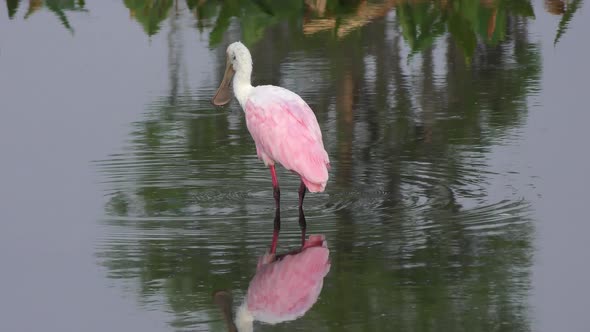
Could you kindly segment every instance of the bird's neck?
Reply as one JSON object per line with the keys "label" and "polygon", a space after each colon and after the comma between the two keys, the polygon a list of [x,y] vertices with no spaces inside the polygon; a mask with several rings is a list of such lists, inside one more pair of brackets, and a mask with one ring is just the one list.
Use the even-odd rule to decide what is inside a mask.
{"label": "bird's neck", "polygon": [[249,70],[241,70],[236,72],[233,79],[233,86],[234,94],[238,100],[243,109],[245,109],[245,105],[249,95],[253,87],[251,84],[251,69]]}
{"label": "bird's neck", "polygon": [[247,308],[245,301],[237,310],[236,314],[235,323],[236,327],[239,332],[253,332],[253,326],[254,318]]}

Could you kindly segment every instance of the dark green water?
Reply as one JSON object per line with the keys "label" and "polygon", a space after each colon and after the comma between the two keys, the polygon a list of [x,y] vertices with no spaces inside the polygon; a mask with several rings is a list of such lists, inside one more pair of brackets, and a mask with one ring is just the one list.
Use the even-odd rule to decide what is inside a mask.
{"label": "dark green water", "polygon": [[[586,312],[590,304],[587,209],[590,161],[586,131],[590,116],[587,108],[590,13],[584,2],[456,1],[429,3],[334,1],[140,1],[7,0],[0,11],[0,331],[224,331],[221,316],[210,299],[214,289],[231,288],[239,302],[261,256],[270,244],[274,207],[270,175],[257,156],[237,101],[219,110],[209,104],[223,73],[227,44],[240,39],[250,48],[254,62],[253,84],[278,84],[299,93],[315,111],[332,164],[327,192],[306,196],[305,208],[309,232],[325,234],[331,249],[332,267],[318,303],[300,320],[275,326],[257,325],[259,331],[588,331],[590,317]],[[298,245],[297,202],[298,178],[280,168],[283,220],[279,249],[287,250]]]}

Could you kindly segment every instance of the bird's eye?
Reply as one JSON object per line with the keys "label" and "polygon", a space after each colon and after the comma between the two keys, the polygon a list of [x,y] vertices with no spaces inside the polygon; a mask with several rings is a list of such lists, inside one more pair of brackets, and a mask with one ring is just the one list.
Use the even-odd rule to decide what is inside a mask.
{"label": "bird's eye", "polygon": [[236,60],[236,55],[233,55],[232,58],[234,60]]}

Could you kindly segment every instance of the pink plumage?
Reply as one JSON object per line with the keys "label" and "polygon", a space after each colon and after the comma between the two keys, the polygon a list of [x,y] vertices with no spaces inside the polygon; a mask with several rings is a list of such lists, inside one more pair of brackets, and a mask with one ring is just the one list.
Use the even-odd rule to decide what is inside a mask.
{"label": "pink plumage", "polygon": [[301,230],[302,246],[305,241],[306,222],[303,210],[303,201],[306,191],[315,192],[324,192],[328,180],[329,158],[323,144],[321,131],[314,113],[305,101],[297,94],[281,87],[267,85],[255,87],[251,85],[252,59],[249,51],[241,42],[233,42],[227,49],[226,69],[221,84],[212,100],[213,104],[219,106],[226,105],[232,99],[229,87],[232,81],[234,93],[245,113],[247,126],[256,144],[257,155],[270,168],[275,204],[275,218],[270,253],[275,254],[280,228],[280,190],[275,168],[275,162],[298,174],[302,180],[299,189],[299,223]]}
{"label": "pink plumage", "polygon": [[323,146],[322,135],[314,113],[304,100],[296,94],[279,86],[256,86],[250,94],[245,106],[245,110],[247,126],[255,142],[258,156],[267,165],[273,165],[275,161],[298,174],[310,192],[319,192],[324,191],[328,178],[329,157]]}
{"label": "pink plumage", "polygon": [[256,274],[250,283],[245,301],[238,312],[237,321],[239,327],[244,317],[251,317],[256,320],[272,324],[296,319],[304,314],[311,308],[318,298],[323,286],[323,279],[330,270],[329,253],[324,235],[311,235],[301,250],[293,254],[287,254],[277,261],[274,254],[266,254],[259,262]]}

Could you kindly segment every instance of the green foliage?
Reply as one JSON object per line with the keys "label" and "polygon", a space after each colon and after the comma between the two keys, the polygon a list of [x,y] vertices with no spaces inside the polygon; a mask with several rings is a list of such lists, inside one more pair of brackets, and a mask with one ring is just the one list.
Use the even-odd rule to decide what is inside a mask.
{"label": "green foliage", "polygon": [[66,29],[72,33],[74,32],[74,30],[70,23],[68,18],[66,14],[68,12],[86,12],[85,3],[83,0],[39,0],[29,2],[29,7],[24,17],[25,19],[29,18],[32,14],[41,8],[44,7],[55,14],[61,23]]}
{"label": "green foliage", "polygon": [[168,18],[168,14],[174,0],[124,0],[125,5],[132,13],[134,17],[141,25],[147,35],[151,36],[155,34],[159,31],[161,22]]}
{"label": "green foliage", "polygon": [[[218,14],[214,26],[209,36],[209,40],[210,46],[214,46],[220,43],[224,34],[230,25],[231,19],[234,17],[238,19],[240,26],[244,44],[248,45],[252,45],[261,38],[265,30],[269,27],[286,20],[296,19],[302,11],[302,1],[296,0],[274,1],[258,0],[246,1],[230,0],[219,3],[218,1],[206,1],[204,5],[215,3],[219,7]],[[211,16],[214,12],[208,11]]]}
{"label": "green foliage", "polygon": [[467,59],[471,58],[475,49],[477,41],[476,36],[469,22],[462,16],[455,13],[451,13],[448,23],[449,31],[453,37],[455,41],[463,50]]}
{"label": "green foliage", "polygon": [[574,15],[576,11],[580,8],[582,4],[582,0],[574,0],[568,4],[567,8],[560,21],[558,25],[558,30],[554,40],[554,45],[556,45],[560,39],[567,30],[568,26]]}
{"label": "green foliage", "polygon": [[18,9],[19,1],[21,0],[6,0],[7,12],[8,12],[8,16],[11,20],[13,18],[15,14]]}
{"label": "green foliage", "polygon": [[396,7],[396,14],[399,20],[402,33],[412,52],[417,52],[430,46],[436,38],[440,36],[446,31],[445,24],[446,18],[440,7],[435,3],[425,2],[416,4],[412,4],[408,2],[404,2]]}
{"label": "green foliage", "polygon": [[[489,6],[470,0],[451,0],[443,4],[439,1],[414,2],[400,1],[396,7],[396,15],[400,23],[401,32],[414,54],[431,46],[435,40],[448,31],[463,50],[467,61],[471,58],[478,42],[495,45],[505,39],[506,19],[508,15],[535,18],[534,10],[530,0],[497,0]],[[209,33],[210,46],[214,47],[220,43],[233,18],[237,19],[244,43],[251,46],[261,39],[267,29],[282,22],[301,23],[301,15],[305,13],[304,0],[271,1],[267,0],[251,0],[247,1],[231,0],[224,1],[216,0],[199,1],[195,0],[186,0],[187,7],[195,12],[198,27],[201,31],[204,27],[203,20],[214,20],[214,27]],[[151,36],[157,34],[163,21],[167,19],[171,8],[175,0],[122,0],[125,5],[140,24],[147,35]],[[85,0],[40,0],[30,3],[26,18],[39,8],[35,3],[40,3],[55,14],[65,28],[74,32],[66,14],[67,11],[85,11]],[[325,8],[325,15],[340,18],[353,17],[361,1],[357,0],[327,0]],[[573,0],[568,6],[559,24],[554,42],[555,45],[567,30],[568,24],[582,4],[582,0]],[[20,4],[20,0],[5,0],[9,19],[14,17]]]}
{"label": "green foliage", "polygon": [[472,57],[478,42],[495,45],[505,39],[506,19],[507,15],[516,15],[522,17],[534,17],[533,9],[530,0],[502,1],[496,1],[491,6],[487,6],[477,1],[465,0],[451,0],[443,4],[438,1],[413,3],[409,2],[401,2],[396,8],[396,16],[398,17],[404,38],[414,53],[424,50],[432,45],[434,41],[444,33],[448,31],[456,42],[462,49],[467,61]]}

